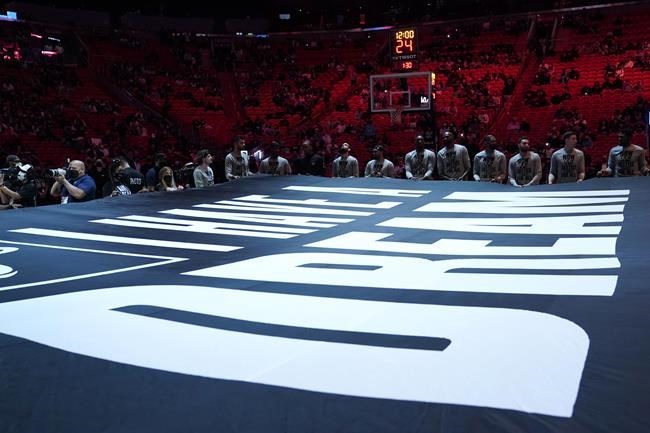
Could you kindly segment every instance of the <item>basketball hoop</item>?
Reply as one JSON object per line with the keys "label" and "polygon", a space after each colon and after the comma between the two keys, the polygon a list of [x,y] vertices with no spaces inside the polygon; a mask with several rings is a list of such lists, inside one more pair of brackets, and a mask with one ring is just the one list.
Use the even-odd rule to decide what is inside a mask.
{"label": "basketball hoop", "polygon": [[391,124],[393,126],[397,126],[401,125],[401,117],[403,109],[403,107],[399,106],[388,109],[390,110],[389,111]]}

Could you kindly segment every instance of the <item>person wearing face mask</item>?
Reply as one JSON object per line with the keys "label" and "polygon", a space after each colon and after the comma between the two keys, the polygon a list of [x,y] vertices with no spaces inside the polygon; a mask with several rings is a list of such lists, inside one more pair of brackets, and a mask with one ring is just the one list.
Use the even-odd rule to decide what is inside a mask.
{"label": "person wearing face mask", "polygon": [[36,204],[35,199],[37,192],[37,185],[34,176],[34,171],[32,166],[27,164],[17,166],[18,173],[16,179],[11,187],[4,182],[4,173],[0,173],[0,210],[4,210],[21,207],[34,207]]}
{"label": "person wearing face mask", "polygon": [[631,140],[633,131],[630,129],[623,129],[618,135],[619,145],[614,147],[610,150],[607,167],[603,168],[597,172],[597,176],[608,176],[623,177],[648,175],[649,170],[645,160],[644,149],[637,145],[632,144]]}
{"label": "person wearing face mask", "polygon": [[279,156],[280,147],[280,143],[275,141],[271,143],[270,156],[261,161],[259,171],[260,174],[278,175],[291,175],[292,173],[290,165],[287,159]]}
{"label": "person wearing face mask", "polygon": [[65,176],[54,176],[55,183],[51,186],[50,193],[53,196],[61,196],[61,204],[66,204],[70,202],[81,202],[93,200],[95,198],[96,186],[94,179],[86,174],[85,165],[82,161],[74,160],[69,163],[69,167]]}
{"label": "person wearing face mask", "polygon": [[344,178],[355,177],[359,177],[359,169],[358,160],[354,157],[350,155],[350,145],[347,143],[343,143],[340,148],[339,151],[340,156],[335,159],[332,164],[332,178],[340,177]]}
{"label": "person wearing face mask", "polygon": [[424,136],[418,134],[415,138],[415,149],[407,154],[404,159],[405,163],[405,175],[407,179],[414,180],[429,180],[433,178],[434,167],[436,162],[436,154],[433,152],[425,148]]}
{"label": "person wearing face mask", "polygon": [[172,169],[167,166],[160,168],[159,177],[159,183],[156,188],[159,191],[179,191],[185,188],[181,185],[177,185],[174,178]]}
{"label": "person wearing face mask", "polygon": [[143,190],[145,183],[145,179],[142,174],[131,168],[125,157],[119,157],[112,160],[109,171],[109,180],[103,185],[102,192],[102,197],[110,197],[135,194]]}
{"label": "person wearing face mask", "polygon": [[138,171],[132,168],[125,156],[119,156],[114,162],[114,169],[115,177],[129,189],[132,194],[135,194],[143,191],[146,181],[144,176]]}

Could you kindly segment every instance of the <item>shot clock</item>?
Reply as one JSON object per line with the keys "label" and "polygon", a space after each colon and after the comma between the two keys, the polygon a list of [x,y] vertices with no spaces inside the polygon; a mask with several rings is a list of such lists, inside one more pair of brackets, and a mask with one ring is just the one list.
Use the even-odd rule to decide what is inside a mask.
{"label": "shot clock", "polygon": [[394,29],[390,30],[390,53],[393,69],[407,71],[417,69],[418,43],[417,28],[413,27],[408,28]]}

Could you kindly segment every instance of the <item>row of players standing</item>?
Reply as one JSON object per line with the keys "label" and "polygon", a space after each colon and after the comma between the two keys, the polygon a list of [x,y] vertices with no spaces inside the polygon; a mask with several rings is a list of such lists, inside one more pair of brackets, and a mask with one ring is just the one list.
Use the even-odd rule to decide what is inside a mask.
{"label": "row of players standing", "polygon": [[[506,165],[506,155],[496,149],[497,139],[489,134],[483,140],[485,149],[475,155],[473,166],[470,166],[469,153],[463,145],[454,143],[455,135],[447,130],[442,136],[443,146],[436,154],[424,148],[424,140],[422,136],[416,136],[416,149],[405,156],[406,178],[418,180],[432,179],[435,165],[440,179],[459,181],[468,179],[471,171],[474,181],[503,183],[506,179],[511,186],[524,187],[539,184],[542,179],[542,164],[540,156],[535,152],[530,150],[530,140],[526,137],[520,137],[518,144],[518,153],[510,158]],[[624,130],[619,133],[619,144],[610,150],[607,166],[598,171],[597,176],[614,176],[618,177],[648,175],[644,149],[631,143],[632,130]],[[551,155],[548,184],[579,182],[585,179],[585,157],[583,152],[575,147],[577,143],[577,134],[573,131],[568,131],[563,134],[564,146]]]}
{"label": "row of players standing", "polygon": [[[405,155],[405,178],[413,180],[433,180],[435,170],[441,180],[460,181],[472,178],[476,181],[503,183],[507,180],[510,185],[521,187],[540,184],[542,176],[542,164],[540,156],[530,149],[530,141],[525,137],[519,138],[518,153],[507,162],[505,154],[496,149],[497,139],[489,134],[483,140],[485,148],[475,156],[472,166],[467,148],[456,143],[454,133],[447,130],[442,137],[443,147],[436,153],[425,148],[424,137],[418,134],[415,139],[415,149]],[[597,176],[614,176],[618,177],[646,175],[648,171],[643,148],[631,143],[632,130],[624,130],[619,133],[619,144],[611,149],[607,166],[598,171]],[[577,135],[573,130],[563,134],[564,146],[551,155],[548,184],[578,182],[585,179],[585,158],[583,152],[576,148]],[[243,140],[236,140],[233,152],[225,157],[225,176],[229,180],[252,174],[248,167],[248,157],[245,153]],[[360,177],[359,161],[351,155],[349,143],[343,143],[339,150],[339,155],[332,163],[332,177]],[[304,156],[295,162],[297,174],[324,175],[324,162],[322,156],[314,151],[310,142],[303,142]],[[394,164],[384,157],[384,148],[380,145],[373,148],[373,159],[367,163],[364,173],[365,177],[395,177]],[[259,173],[277,175],[293,174],[288,160],[279,156],[280,144],[275,142],[271,145],[270,156],[261,161]]]}

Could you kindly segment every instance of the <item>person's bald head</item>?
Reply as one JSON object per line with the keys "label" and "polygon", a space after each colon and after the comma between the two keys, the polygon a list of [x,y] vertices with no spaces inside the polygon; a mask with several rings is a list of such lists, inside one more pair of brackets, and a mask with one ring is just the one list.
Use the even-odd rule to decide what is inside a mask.
{"label": "person's bald head", "polygon": [[424,137],[421,135],[417,135],[415,138],[415,143],[416,149],[419,153],[420,152],[424,150],[425,143],[424,142]]}
{"label": "person's bald head", "polygon": [[69,164],[69,169],[73,169],[78,171],[80,176],[84,175],[86,170],[84,162],[83,162],[79,160],[72,160]]}
{"label": "person's bald head", "polygon": [[453,146],[455,138],[455,134],[451,131],[445,131],[442,136],[442,140],[444,145],[448,147],[449,147]]}
{"label": "person's bald head", "polygon": [[313,148],[312,144],[310,140],[304,140],[302,144],[302,148],[305,155],[309,155],[313,154]]}

